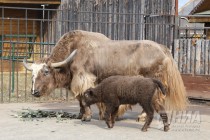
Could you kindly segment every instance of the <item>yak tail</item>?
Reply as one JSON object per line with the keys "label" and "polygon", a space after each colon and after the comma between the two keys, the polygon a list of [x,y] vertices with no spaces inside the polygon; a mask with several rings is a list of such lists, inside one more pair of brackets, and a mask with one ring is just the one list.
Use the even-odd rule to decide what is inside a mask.
{"label": "yak tail", "polygon": [[168,56],[164,61],[165,70],[161,79],[160,79],[165,86],[166,88],[167,93],[165,101],[165,108],[168,110],[182,110],[186,109],[188,102],[186,95],[186,91],[184,85],[181,75],[172,57],[173,56]]}
{"label": "yak tail", "polygon": [[161,90],[163,95],[166,95],[166,91],[164,86],[161,81],[154,79],[153,80],[153,81],[156,85],[157,83],[157,85],[160,89]]}

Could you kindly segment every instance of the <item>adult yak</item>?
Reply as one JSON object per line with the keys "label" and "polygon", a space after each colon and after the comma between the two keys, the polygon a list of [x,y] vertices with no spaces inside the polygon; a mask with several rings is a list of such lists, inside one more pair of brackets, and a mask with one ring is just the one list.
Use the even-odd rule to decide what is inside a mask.
{"label": "adult yak", "polygon": [[[83,94],[86,89],[93,87],[101,81],[106,78],[113,75],[142,75],[146,77],[152,77],[161,80],[167,88],[167,95],[164,103],[167,110],[180,110],[185,108],[187,103],[185,90],[183,82],[179,72],[169,50],[164,46],[155,42],[147,40],[137,41],[114,41],[109,39],[102,34],[77,30],[79,31],[73,31],[66,34],[58,41],[51,54],[48,58],[44,58],[29,66],[24,61],[24,65],[27,69],[32,71],[33,78],[32,83],[32,94],[37,97],[50,93],[56,88],[65,88],[71,90],[80,101],[80,95]],[[89,108],[83,108],[80,102],[81,109],[80,111],[83,116],[82,120],[90,120],[91,116],[91,112]],[[120,107],[119,115],[122,115],[128,106],[125,105]],[[100,116],[104,114],[100,114]]]}

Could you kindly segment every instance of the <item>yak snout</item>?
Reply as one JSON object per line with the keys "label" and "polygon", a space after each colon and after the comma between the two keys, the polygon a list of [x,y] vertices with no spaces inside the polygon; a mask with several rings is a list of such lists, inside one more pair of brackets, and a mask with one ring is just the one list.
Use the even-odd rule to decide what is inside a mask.
{"label": "yak snout", "polygon": [[39,91],[37,90],[32,90],[31,88],[31,94],[36,97],[40,97],[41,96]]}

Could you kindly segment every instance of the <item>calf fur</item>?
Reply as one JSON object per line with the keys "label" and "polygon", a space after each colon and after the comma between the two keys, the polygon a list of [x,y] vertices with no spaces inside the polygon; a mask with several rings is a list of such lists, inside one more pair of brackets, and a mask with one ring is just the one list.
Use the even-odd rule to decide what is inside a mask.
{"label": "calf fur", "polygon": [[108,127],[111,128],[113,127],[115,122],[115,118],[117,114],[118,109],[121,104],[130,104],[134,105],[138,103],[140,104],[145,111],[147,115],[147,118],[145,123],[142,129],[142,131],[147,131],[147,129],[152,121],[152,120],[154,116],[154,110],[159,113],[163,121],[164,127],[164,131],[168,131],[169,129],[168,118],[164,108],[158,101],[159,96],[156,96],[157,92],[156,92],[158,88],[161,90],[163,95],[167,94],[166,93],[165,89],[160,81],[154,79],[141,77],[142,76],[112,76],[108,78],[107,78],[100,83],[96,88],[91,88],[85,91],[84,95],[82,97],[82,104],[85,106],[89,106],[96,103],[100,102],[104,103],[106,107],[105,116],[105,120]]}

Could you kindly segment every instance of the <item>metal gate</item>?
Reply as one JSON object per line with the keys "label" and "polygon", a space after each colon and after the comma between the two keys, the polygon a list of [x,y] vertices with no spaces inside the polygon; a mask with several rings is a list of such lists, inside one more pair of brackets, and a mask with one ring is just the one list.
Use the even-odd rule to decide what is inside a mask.
{"label": "metal gate", "polygon": [[25,57],[30,63],[42,57],[47,57],[50,53],[53,47],[60,37],[65,33],[72,30],[78,29],[103,33],[110,38],[116,40],[120,40],[124,39],[129,40],[135,40],[150,39],[165,45],[172,50],[175,27],[175,1],[173,0],[94,0],[62,0],[62,3],[55,9],[45,5],[39,8],[12,7],[0,6],[0,102],[19,102],[67,100],[71,98],[66,90],[60,89],[57,90],[48,97],[43,97],[38,99],[33,97],[30,95],[31,83],[31,73],[24,69],[21,62]]}

